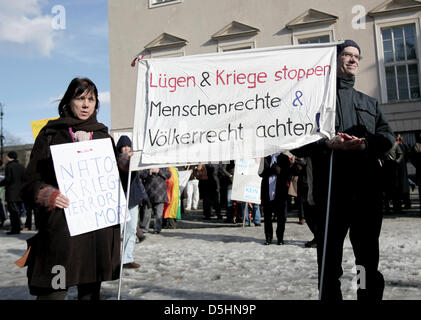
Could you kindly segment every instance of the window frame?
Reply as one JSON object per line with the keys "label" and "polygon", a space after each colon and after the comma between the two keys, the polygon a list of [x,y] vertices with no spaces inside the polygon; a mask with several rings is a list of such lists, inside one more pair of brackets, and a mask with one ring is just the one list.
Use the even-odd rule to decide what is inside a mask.
{"label": "window frame", "polygon": [[149,9],[160,7],[173,4],[180,3],[184,0],[164,0],[164,2],[158,3],[154,3],[155,0],[149,0]]}
{"label": "window frame", "polygon": [[185,56],[186,54],[184,48],[180,49],[182,50],[158,50],[150,51],[150,58],[163,58],[178,57]]}
{"label": "window frame", "polygon": [[[300,44],[312,44],[311,42],[307,43],[300,43],[300,41],[308,41],[314,39],[320,39],[324,37],[328,37],[329,38],[327,42],[330,42],[330,36],[326,34],[327,35],[322,35],[314,37],[304,38],[299,38],[297,39],[298,43],[298,44],[302,45]],[[320,42],[319,40],[318,44],[323,43],[327,43],[325,42]]]}
{"label": "window frame", "polygon": [[[217,48],[217,52],[226,52],[238,50],[243,50],[252,49],[256,48],[256,42],[254,41],[242,41],[236,42],[230,41],[228,42],[218,42]],[[244,47],[251,47],[249,48],[242,48]]]}
{"label": "window frame", "polygon": [[331,25],[327,27],[325,26],[316,28],[314,27],[307,28],[299,30],[293,30],[292,33],[292,44],[295,45],[299,45],[299,40],[302,40],[312,38],[318,38],[328,36],[329,38],[329,42],[335,41],[335,31],[334,24]]}
{"label": "window frame", "polygon": [[[413,24],[415,28],[416,51],[418,70],[418,80],[421,92],[421,53],[420,46],[421,48],[420,37],[420,17],[416,16],[410,17],[385,17],[377,18],[374,23],[378,66],[378,74],[380,82],[380,95],[382,104],[390,104],[420,101],[421,97],[414,99],[405,99],[389,101],[387,92],[386,73],[385,69],[383,41],[382,33],[382,29],[392,28],[402,26]],[[406,62],[401,64],[407,66],[411,63]],[[400,62],[392,64],[393,66],[400,65]],[[397,86],[395,90],[399,90]],[[407,61],[414,61],[412,60],[404,60]]]}

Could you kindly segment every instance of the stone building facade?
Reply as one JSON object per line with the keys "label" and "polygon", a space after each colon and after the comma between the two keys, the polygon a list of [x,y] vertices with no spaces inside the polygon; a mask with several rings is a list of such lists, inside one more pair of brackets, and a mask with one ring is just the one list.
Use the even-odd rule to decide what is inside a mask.
{"label": "stone building facade", "polygon": [[335,41],[343,39],[354,39],[361,46],[363,59],[360,64],[360,72],[356,82],[356,89],[376,98],[395,132],[401,133],[408,144],[414,144],[414,133],[421,129],[420,59],[421,55],[421,2],[412,0],[322,0],[318,1],[308,0],[174,0],[109,0],[109,33],[111,100],[111,130],[115,133],[132,131],[133,125],[137,70],[136,57],[149,58],[190,55],[275,46]]}

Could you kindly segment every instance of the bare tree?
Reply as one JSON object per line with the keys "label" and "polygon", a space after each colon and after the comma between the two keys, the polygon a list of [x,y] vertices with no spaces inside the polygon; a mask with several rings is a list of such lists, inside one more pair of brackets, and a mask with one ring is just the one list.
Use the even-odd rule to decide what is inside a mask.
{"label": "bare tree", "polygon": [[16,145],[20,145],[24,144],[22,138],[19,137],[5,130],[4,133],[4,145],[7,146]]}

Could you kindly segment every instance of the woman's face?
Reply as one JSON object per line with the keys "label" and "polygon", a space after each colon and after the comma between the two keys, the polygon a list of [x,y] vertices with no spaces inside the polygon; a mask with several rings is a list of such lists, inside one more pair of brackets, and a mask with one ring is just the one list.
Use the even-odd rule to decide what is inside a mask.
{"label": "woman's face", "polygon": [[89,91],[90,92],[86,91],[79,96],[72,99],[70,103],[70,107],[72,112],[75,116],[76,117],[81,120],[85,120],[89,118],[93,113],[95,111],[96,99],[94,93]]}

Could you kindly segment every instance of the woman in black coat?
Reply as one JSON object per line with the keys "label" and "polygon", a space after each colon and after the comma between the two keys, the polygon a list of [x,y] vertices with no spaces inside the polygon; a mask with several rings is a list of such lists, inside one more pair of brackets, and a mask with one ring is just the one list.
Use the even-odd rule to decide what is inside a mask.
{"label": "woman in black coat", "polygon": [[[97,88],[93,82],[88,79],[75,78],[71,82],[58,107],[60,119],[49,121],[41,131],[36,139],[28,166],[25,173],[25,180],[22,194],[26,197],[28,201],[39,208],[39,231],[34,237],[28,240],[28,244],[31,248],[26,263],[28,267],[27,274],[30,293],[40,299],[64,299],[68,288],[72,286],[78,286],[78,299],[99,299],[101,282],[118,279],[120,264],[120,224],[74,236],[70,236],[63,208],[68,206],[69,200],[59,191],[52,160],[50,146],[66,143],[95,139],[110,138],[107,127],[97,121],[96,116],[99,105]],[[58,272],[65,273],[65,286],[57,286]]]}

